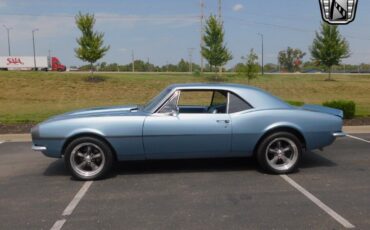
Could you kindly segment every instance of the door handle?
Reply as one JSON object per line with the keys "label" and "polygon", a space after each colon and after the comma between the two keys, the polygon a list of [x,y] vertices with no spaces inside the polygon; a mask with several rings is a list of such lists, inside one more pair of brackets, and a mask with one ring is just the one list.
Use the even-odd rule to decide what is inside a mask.
{"label": "door handle", "polygon": [[230,120],[218,120],[215,122],[220,123],[226,123],[226,124],[230,123]]}

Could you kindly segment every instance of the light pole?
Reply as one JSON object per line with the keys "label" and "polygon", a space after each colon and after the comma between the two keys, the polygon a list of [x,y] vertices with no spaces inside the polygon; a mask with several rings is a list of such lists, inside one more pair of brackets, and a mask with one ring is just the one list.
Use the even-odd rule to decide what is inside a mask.
{"label": "light pole", "polygon": [[8,27],[5,25],[2,26],[6,29],[7,33],[8,45],[8,55],[11,56],[10,40],[10,30],[13,28],[9,27]]}
{"label": "light pole", "polygon": [[192,70],[192,54],[194,50],[194,48],[188,48],[189,62],[189,71],[191,74]]}
{"label": "light pole", "polygon": [[40,29],[37,28],[35,29],[33,29],[32,32],[33,45],[33,49],[34,63],[34,68],[35,72],[37,70],[36,67],[36,57],[35,48],[35,44],[34,33]]}
{"label": "light pole", "polygon": [[262,48],[262,75],[264,75],[264,35],[260,33],[257,34],[260,36],[261,36]]}
{"label": "light pole", "polygon": [[135,65],[134,61],[135,61],[134,51],[133,48],[131,53],[132,59],[132,72],[135,72]]}

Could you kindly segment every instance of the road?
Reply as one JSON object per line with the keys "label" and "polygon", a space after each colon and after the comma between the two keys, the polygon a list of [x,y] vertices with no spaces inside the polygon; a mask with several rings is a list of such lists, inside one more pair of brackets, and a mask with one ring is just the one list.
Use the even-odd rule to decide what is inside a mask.
{"label": "road", "polygon": [[[7,143],[0,144],[0,215],[1,229],[158,229],[342,229],[352,227],[370,230],[370,134],[355,134],[362,140],[347,137],[339,139],[332,145],[322,152],[318,151],[306,153],[303,158],[299,172],[286,176],[269,175],[261,172],[253,159],[223,159],[129,162],[119,163],[110,177],[104,180],[89,182],[74,181],[64,167],[63,160],[48,158],[39,153],[30,150],[31,142]],[[285,179],[287,178],[300,186],[304,191],[300,191]],[[304,190],[310,194],[325,206],[315,203]]]}

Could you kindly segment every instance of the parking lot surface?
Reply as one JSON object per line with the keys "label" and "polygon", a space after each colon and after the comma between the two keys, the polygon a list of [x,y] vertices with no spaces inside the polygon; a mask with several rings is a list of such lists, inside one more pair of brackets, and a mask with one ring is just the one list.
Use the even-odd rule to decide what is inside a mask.
{"label": "parking lot surface", "polygon": [[[169,229],[343,229],[347,226],[335,218],[337,214],[357,229],[370,229],[370,142],[370,134],[356,134],[361,140],[347,137],[339,139],[331,146],[322,151],[309,152],[304,155],[298,172],[287,176],[335,213],[330,213],[280,176],[262,173],[253,159],[220,159],[129,162],[119,163],[108,179],[91,182],[74,181],[65,169],[63,160],[44,157],[41,153],[30,151],[31,142],[7,143],[0,144],[0,213],[1,229]],[[67,208],[71,213],[64,215]]]}

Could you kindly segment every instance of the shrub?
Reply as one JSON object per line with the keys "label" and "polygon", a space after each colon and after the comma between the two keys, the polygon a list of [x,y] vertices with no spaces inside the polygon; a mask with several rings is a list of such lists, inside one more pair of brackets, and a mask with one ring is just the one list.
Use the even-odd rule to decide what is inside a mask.
{"label": "shrub", "polygon": [[298,101],[285,101],[291,105],[296,106],[303,106],[304,104],[304,102]]}
{"label": "shrub", "polygon": [[196,70],[193,72],[193,76],[197,77],[201,76],[201,72],[199,70]]}
{"label": "shrub", "polygon": [[346,119],[350,119],[354,117],[356,108],[356,106],[355,102],[351,101],[343,100],[334,100],[332,101],[328,101],[323,103],[323,106],[325,106],[333,108],[342,110],[344,114],[344,118]]}

